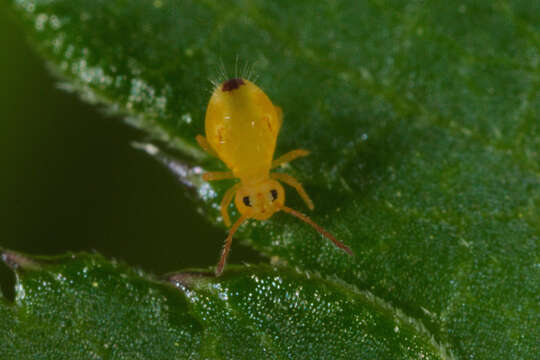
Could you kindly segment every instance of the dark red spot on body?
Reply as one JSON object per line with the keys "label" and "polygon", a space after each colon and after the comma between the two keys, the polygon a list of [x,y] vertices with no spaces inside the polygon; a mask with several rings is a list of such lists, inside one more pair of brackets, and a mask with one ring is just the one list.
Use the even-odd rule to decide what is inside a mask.
{"label": "dark red spot on body", "polygon": [[222,91],[226,92],[234,90],[245,84],[243,80],[240,78],[234,78],[224,82],[222,86]]}
{"label": "dark red spot on body", "polygon": [[265,116],[264,119],[265,120],[268,127],[270,131],[271,133],[273,129],[270,119],[270,117],[269,116]]}
{"label": "dark red spot on body", "polygon": [[218,127],[217,130],[218,140],[220,144],[224,143],[225,136],[224,135],[224,130],[226,130],[222,127]]}

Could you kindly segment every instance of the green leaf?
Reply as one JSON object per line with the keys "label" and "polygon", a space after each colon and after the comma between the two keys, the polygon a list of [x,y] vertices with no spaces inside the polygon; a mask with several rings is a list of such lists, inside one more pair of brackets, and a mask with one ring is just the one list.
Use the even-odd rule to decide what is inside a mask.
{"label": "green leaf", "polygon": [[[105,101],[113,110],[127,113],[131,123],[144,128],[169,148],[187,153],[208,170],[224,169],[217,160],[207,159],[195,145],[194,136],[203,132],[204,111],[209,97],[207,78],[215,78],[221,63],[231,68],[237,59],[255,66],[259,85],[284,109],[285,118],[278,142],[277,154],[300,147],[312,150],[312,157],[296,161],[285,170],[301,180],[317,206],[310,216],[354,250],[357,256],[347,257],[304,224],[281,213],[266,222],[252,222],[239,233],[261,251],[302,272],[318,273],[315,283],[343,284],[367,292],[427,330],[418,334],[432,334],[435,343],[444,344],[450,357],[483,359],[534,358],[538,352],[540,275],[538,258],[540,190],[540,4],[532,1],[417,2],[347,1],[316,2],[298,1],[117,1],[18,0],[13,3],[38,48],[62,76],[87,99]],[[204,185],[194,171],[187,171],[186,180],[198,188],[210,219],[219,220],[215,206],[230,183]],[[248,267],[235,274],[241,283],[259,270]],[[289,206],[305,211],[299,198],[289,191]],[[297,336],[306,338],[309,333],[299,330]],[[246,333],[231,333],[239,339]],[[301,319],[293,324],[301,329]],[[204,313],[202,306],[194,314]]]}
{"label": "green leaf", "polygon": [[441,358],[444,353],[422,327],[368,292],[285,269],[278,269],[265,266],[236,268],[221,279],[188,273],[172,275],[169,280],[178,287],[151,279],[141,272],[135,272],[124,266],[106,261],[102,257],[82,254],[58,258],[31,259],[12,252],[4,252],[3,258],[17,270],[17,297],[14,305],[0,302],[0,314],[3,320],[0,326],[0,358],[5,359],[32,359],[37,355],[44,359],[94,358],[139,359],[215,358],[219,359],[290,358],[345,359],[358,358],[389,358],[396,359]]}

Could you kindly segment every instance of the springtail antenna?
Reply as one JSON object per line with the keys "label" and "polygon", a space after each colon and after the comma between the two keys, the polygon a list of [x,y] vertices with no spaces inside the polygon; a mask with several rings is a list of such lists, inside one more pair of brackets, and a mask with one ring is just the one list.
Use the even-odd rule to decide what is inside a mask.
{"label": "springtail antenna", "polygon": [[241,216],[233,225],[230,230],[225,242],[220,260],[216,268],[215,272],[216,276],[220,276],[223,271],[231,246],[232,242],[233,236],[240,226],[247,218],[247,216]]}
{"label": "springtail antenna", "polygon": [[314,222],[307,216],[290,208],[285,206],[281,206],[280,209],[296,217],[310,225],[318,232],[328,239],[332,241],[336,246],[352,256],[354,254],[352,250],[344,244],[336,239],[335,237],[320,226]]}

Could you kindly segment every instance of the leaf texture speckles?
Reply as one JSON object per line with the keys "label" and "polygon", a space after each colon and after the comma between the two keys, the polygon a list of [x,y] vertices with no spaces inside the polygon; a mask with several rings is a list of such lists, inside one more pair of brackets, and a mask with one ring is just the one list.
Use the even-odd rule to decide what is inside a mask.
{"label": "leaf texture speckles", "polygon": [[[315,277],[311,279],[300,273],[263,266],[233,270],[222,279],[198,276],[188,282],[185,275],[170,276],[170,282],[158,282],[118,264],[108,262],[99,256],[82,254],[61,258],[42,258],[40,268],[25,269],[24,265],[17,266],[18,292],[16,304],[0,303],[0,312],[5,320],[0,327],[0,338],[4,341],[0,351],[1,359],[29,359],[38,354],[43,358],[60,359],[76,358],[83,352],[87,358],[148,359],[218,358],[237,359],[272,358],[311,358],[326,359],[381,358],[409,359],[424,358],[444,358],[444,350],[405,319],[391,316],[394,311],[383,307],[369,296]],[[24,256],[8,252],[6,257],[27,260]]]}
{"label": "leaf texture speckles", "polygon": [[[196,150],[194,136],[202,132],[204,112],[209,95],[206,79],[212,77],[221,62],[233,65],[237,57],[256,66],[258,83],[283,110],[285,118],[278,142],[277,155],[300,145],[314,154],[287,169],[303,182],[317,206],[312,216],[355,251],[354,259],[344,256],[307,227],[281,213],[264,223],[253,223],[240,233],[262,252],[282,259],[285,263],[336,287],[342,284],[365,291],[426,329],[416,333],[421,343],[442,344],[457,358],[497,359],[534,357],[537,352],[539,275],[538,262],[540,187],[540,132],[538,121],[540,78],[540,4],[531,1],[395,2],[339,0],[330,2],[246,1],[221,2],[217,1],[37,1],[11,1],[37,47],[72,86],[90,100],[103,100],[116,110],[129,114],[132,123],[183,151],[199,156],[196,161],[214,169],[221,166]],[[252,273],[271,271],[264,268],[244,268],[198,292],[211,299],[224,293],[210,290],[213,285],[229,289],[253,286]],[[230,312],[238,321],[221,324],[233,333],[241,329],[270,325],[261,318],[240,318],[240,312],[248,306],[236,298],[237,304],[222,299],[220,316]],[[218,211],[210,206],[225,192],[226,184],[196,185],[208,210],[209,219],[218,219]],[[204,328],[204,301],[188,305],[196,309],[188,319]],[[252,340],[277,347],[271,328],[263,335]],[[293,273],[289,280],[318,284]],[[221,342],[217,337],[209,341],[217,355]],[[301,200],[290,195],[291,206],[302,209]],[[276,300],[258,297],[252,307]],[[296,324],[289,324],[298,336],[306,336]],[[344,290],[331,296],[354,296]]]}

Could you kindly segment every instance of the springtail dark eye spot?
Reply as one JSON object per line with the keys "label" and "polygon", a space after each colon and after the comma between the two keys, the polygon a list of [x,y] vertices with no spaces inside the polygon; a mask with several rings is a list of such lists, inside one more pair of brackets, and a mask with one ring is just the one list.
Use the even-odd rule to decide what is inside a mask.
{"label": "springtail dark eye spot", "polygon": [[251,204],[249,196],[245,196],[244,198],[243,196],[243,200],[242,198],[244,204],[249,207],[251,207]]}
{"label": "springtail dark eye spot", "polygon": [[278,195],[278,194],[277,190],[273,189],[270,192],[272,197],[272,201],[275,201],[277,199]]}

